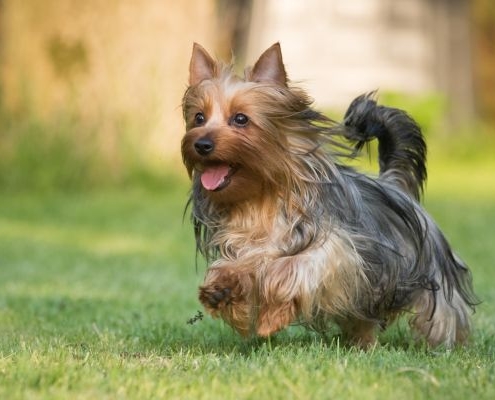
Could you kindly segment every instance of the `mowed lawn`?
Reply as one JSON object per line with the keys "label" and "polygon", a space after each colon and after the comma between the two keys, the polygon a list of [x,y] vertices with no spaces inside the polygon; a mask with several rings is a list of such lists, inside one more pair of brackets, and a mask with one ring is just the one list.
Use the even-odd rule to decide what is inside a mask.
{"label": "mowed lawn", "polygon": [[243,340],[218,320],[194,318],[201,307],[197,300],[197,287],[201,282],[206,267],[202,259],[196,260],[192,231],[187,217],[183,223],[183,210],[188,190],[186,183],[164,183],[162,192],[135,189],[73,194],[1,194],[0,199],[0,399],[384,399],[495,399],[495,173],[494,164],[475,164],[467,169],[452,162],[452,166],[430,165],[430,178],[425,203],[458,252],[471,265],[476,291],[483,301],[475,314],[472,342],[465,348],[450,350],[430,350],[413,345],[406,323],[402,322],[380,336],[380,345],[367,352],[342,346],[337,336],[323,337],[294,326],[270,340]]}

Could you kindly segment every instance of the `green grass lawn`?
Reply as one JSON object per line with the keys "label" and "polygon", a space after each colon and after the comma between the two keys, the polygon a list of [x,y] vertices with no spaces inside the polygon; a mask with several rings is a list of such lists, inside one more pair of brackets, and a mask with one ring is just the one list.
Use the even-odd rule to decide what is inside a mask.
{"label": "green grass lawn", "polygon": [[412,345],[406,324],[400,324],[380,336],[380,345],[367,352],[341,347],[336,337],[324,338],[295,326],[268,341],[242,339],[221,322],[207,317],[192,324],[187,323],[201,308],[197,300],[197,287],[203,278],[204,262],[199,259],[196,267],[192,228],[181,218],[188,188],[182,184],[165,184],[162,192],[138,190],[103,191],[81,194],[1,194],[0,199],[0,399],[334,399],[425,399],[495,399],[495,170],[492,163],[470,171],[458,166],[431,166],[426,205],[460,254],[472,267],[476,291],[483,301],[474,317],[474,332],[471,344],[463,349],[430,351]]}

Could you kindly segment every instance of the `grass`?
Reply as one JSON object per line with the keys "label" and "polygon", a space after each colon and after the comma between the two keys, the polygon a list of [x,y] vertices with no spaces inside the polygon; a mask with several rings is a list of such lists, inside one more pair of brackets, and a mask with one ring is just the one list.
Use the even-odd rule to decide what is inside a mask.
{"label": "grass", "polygon": [[[221,322],[207,317],[192,324],[187,323],[201,308],[197,300],[197,287],[202,279],[205,264],[200,260],[196,269],[191,227],[181,219],[188,188],[183,182],[165,182],[161,191],[133,189],[108,190],[80,193],[53,192],[5,194],[0,197],[0,399],[303,399],[350,398],[383,399],[464,398],[495,399],[495,271],[492,264],[495,259],[495,190],[493,180],[494,162],[487,159],[473,164],[431,163],[426,205],[458,251],[472,267],[476,289],[483,302],[474,317],[474,332],[471,345],[461,349],[431,351],[413,346],[405,324],[399,324],[380,336],[381,345],[368,352],[341,346],[337,337],[325,338],[294,326],[270,340],[243,340]],[[482,180],[483,185],[470,183],[470,178]]]}

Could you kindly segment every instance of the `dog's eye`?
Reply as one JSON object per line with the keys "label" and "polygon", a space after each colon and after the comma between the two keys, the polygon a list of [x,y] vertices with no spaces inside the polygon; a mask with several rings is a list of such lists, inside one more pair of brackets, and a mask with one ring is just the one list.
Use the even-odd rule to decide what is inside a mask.
{"label": "dog's eye", "polygon": [[206,119],[205,118],[204,114],[202,112],[198,112],[195,116],[194,119],[195,125],[199,126],[204,124]]}
{"label": "dog's eye", "polygon": [[241,127],[246,126],[249,121],[249,119],[246,115],[241,113],[237,113],[233,118],[233,120],[232,120],[234,124]]}

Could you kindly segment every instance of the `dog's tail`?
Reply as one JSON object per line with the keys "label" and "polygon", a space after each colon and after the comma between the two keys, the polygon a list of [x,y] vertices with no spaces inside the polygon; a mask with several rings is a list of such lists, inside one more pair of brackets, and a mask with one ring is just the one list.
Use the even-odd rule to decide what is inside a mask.
{"label": "dog's tail", "polygon": [[426,146],[420,128],[414,120],[402,110],[378,105],[374,98],[375,91],[358,97],[351,103],[345,115],[344,122],[344,136],[355,143],[356,150],[361,150],[365,143],[377,138],[378,143],[380,178],[396,183],[418,200],[422,192],[427,175],[426,168]]}

